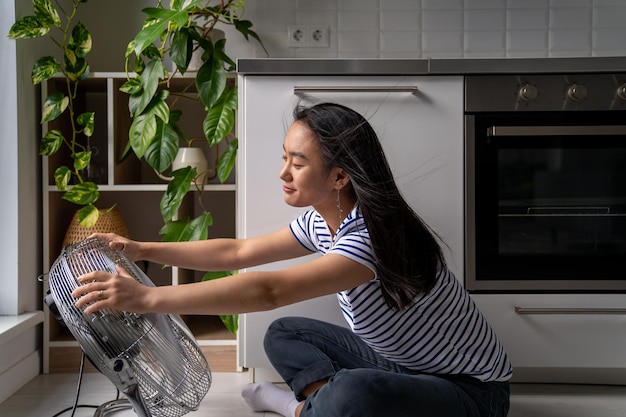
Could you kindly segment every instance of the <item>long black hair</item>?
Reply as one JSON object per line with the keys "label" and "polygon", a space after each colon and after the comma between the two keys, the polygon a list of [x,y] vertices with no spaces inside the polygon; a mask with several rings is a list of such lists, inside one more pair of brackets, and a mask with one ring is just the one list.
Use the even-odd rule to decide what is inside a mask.
{"label": "long black hair", "polygon": [[385,301],[390,306],[401,310],[410,305],[416,296],[429,292],[435,285],[439,268],[446,264],[436,235],[407,203],[399,191],[379,140],[374,130],[364,117],[350,108],[335,103],[322,103],[311,106],[298,105],[294,110],[294,121],[304,122],[317,136],[322,159],[327,169],[338,166],[348,173],[355,196],[368,229]]}

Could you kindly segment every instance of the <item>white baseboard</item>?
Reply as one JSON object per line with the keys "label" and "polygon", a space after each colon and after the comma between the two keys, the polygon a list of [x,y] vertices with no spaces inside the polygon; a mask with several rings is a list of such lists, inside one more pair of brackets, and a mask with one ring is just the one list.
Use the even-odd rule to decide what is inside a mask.
{"label": "white baseboard", "polygon": [[41,363],[41,352],[37,350],[20,361],[0,375],[0,404],[8,398],[34,378],[40,373]]}
{"label": "white baseboard", "polygon": [[276,383],[280,383],[284,382],[280,376],[274,369],[268,368],[249,368],[251,382],[258,382],[267,381]]}

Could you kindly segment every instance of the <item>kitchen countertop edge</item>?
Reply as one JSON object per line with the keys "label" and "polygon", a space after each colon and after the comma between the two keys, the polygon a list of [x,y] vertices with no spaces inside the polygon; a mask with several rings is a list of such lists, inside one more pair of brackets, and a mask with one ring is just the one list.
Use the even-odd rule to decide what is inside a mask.
{"label": "kitchen countertop edge", "polygon": [[582,57],[580,58],[495,58],[473,59],[434,58],[418,59],[326,59],[304,58],[247,58],[238,60],[238,73],[250,75],[368,75],[449,75],[525,73],[551,73],[610,72],[626,72],[626,57]]}

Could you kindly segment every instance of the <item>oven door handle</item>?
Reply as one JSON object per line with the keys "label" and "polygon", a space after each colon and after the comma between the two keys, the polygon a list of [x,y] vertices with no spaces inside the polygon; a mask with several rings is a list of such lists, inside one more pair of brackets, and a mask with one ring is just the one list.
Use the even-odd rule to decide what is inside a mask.
{"label": "oven door handle", "polygon": [[576,314],[583,315],[595,314],[608,315],[622,315],[626,314],[626,308],[536,308],[515,306],[515,312],[519,315],[536,315],[540,314],[544,315],[549,314],[576,315]]}
{"label": "oven door handle", "polygon": [[335,93],[339,92],[348,93],[354,92],[359,93],[370,93],[374,92],[395,93],[409,93],[414,94],[418,92],[418,86],[294,86],[293,92],[297,95],[312,93]]}
{"label": "oven door handle", "polygon": [[604,136],[611,135],[626,135],[626,126],[620,126],[604,125],[592,126],[586,125],[584,126],[493,126],[488,128],[487,135],[493,137],[522,136],[581,136],[600,135]]}

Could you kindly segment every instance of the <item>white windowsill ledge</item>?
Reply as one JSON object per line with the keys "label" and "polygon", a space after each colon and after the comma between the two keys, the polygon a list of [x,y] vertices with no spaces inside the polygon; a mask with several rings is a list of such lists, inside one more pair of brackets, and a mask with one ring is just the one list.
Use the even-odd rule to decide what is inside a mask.
{"label": "white windowsill ledge", "polygon": [[36,311],[13,316],[0,316],[0,345],[1,345],[17,336],[24,331],[43,322],[44,318],[44,314],[43,311]]}

